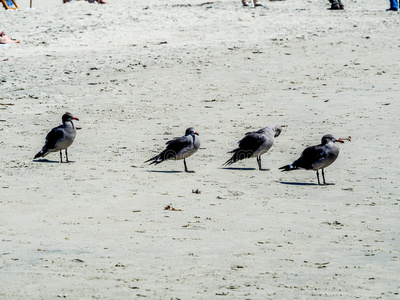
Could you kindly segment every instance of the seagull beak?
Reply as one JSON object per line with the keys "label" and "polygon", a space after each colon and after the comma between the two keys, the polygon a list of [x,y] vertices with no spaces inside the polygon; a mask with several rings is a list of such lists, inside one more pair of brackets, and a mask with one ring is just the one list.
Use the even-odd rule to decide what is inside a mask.
{"label": "seagull beak", "polygon": [[196,135],[200,135],[196,132],[194,134]]}
{"label": "seagull beak", "polygon": [[78,121],[80,120],[76,117],[73,117],[73,119]]}
{"label": "seagull beak", "polygon": [[344,141],[340,138],[335,141],[337,142],[344,143]]}

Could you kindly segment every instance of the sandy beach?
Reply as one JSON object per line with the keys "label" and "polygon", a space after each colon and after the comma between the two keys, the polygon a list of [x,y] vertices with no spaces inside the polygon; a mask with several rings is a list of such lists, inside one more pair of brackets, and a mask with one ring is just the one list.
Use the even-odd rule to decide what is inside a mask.
{"label": "sandy beach", "polygon": [[[384,11],[390,6],[387,0],[344,1],[345,11],[329,11],[329,1],[265,1],[267,8],[243,8],[238,0],[151,0],[147,1],[111,0],[107,6],[76,1],[63,5],[60,1],[33,0],[34,9],[29,9],[29,1],[18,1],[20,11],[0,11],[0,29],[22,42],[0,47],[0,283],[0,299],[397,299],[400,293],[399,150],[400,106],[399,13]],[[334,185],[318,186],[314,171],[281,172],[278,168],[295,160],[306,146],[318,144],[326,133],[353,139],[340,145],[340,154],[336,162],[325,170],[326,180]],[[228,168],[222,166],[245,133],[259,129],[269,124],[286,125],[271,150],[262,157],[266,171],[259,171],[254,158],[241,161]],[[60,164],[58,152],[48,155],[45,161],[34,161],[33,156],[42,148],[47,131],[61,123],[61,117],[67,110],[79,118],[77,137],[67,153],[72,162]],[[191,125],[198,132],[202,143],[199,151],[185,161],[194,173],[184,173],[183,161],[168,161],[152,167],[143,162],[164,149],[166,141],[182,135]]]}

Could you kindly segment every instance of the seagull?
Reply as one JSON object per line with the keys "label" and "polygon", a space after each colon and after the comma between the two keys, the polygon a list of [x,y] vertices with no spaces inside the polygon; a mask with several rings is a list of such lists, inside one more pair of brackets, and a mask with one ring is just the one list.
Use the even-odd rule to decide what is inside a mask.
{"label": "seagull", "polygon": [[47,135],[45,144],[41,150],[35,155],[34,159],[47,156],[49,153],[54,152],[60,151],[60,160],[62,164],[62,150],[65,149],[66,162],[69,162],[68,158],[67,149],[73,142],[75,138],[76,134],[76,129],[72,121],[73,120],[80,120],[77,118],[72,116],[72,113],[66,112],[62,117],[62,122],[63,124],[59,126],[52,129]]}
{"label": "seagull", "polygon": [[149,159],[144,163],[150,162],[150,164],[158,164],[164,161],[169,160],[179,160],[183,159],[184,162],[185,172],[189,172],[186,163],[185,159],[193,154],[198,150],[200,146],[200,142],[199,135],[192,127],[186,129],[184,136],[176,138],[167,142],[166,143],[167,147],[159,154]]}
{"label": "seagull", "polygon": [[278,125],[269,125],[259,130],[254,132],[246,133],[245,137],[238,142],[239,147],[227,153],[233,153],[232,157],[224,163],[224,166],[228,166],[240,160],[247,158],[256,157],[259,168],[259,170],[262,170],[261,161],[261,155],[267,152],[272,146],[274,142],[274,138],[278,137],[282,130],[282,126]]}
{"label": "seagull", "polygon": [[284,171],[290,171],[298,169],[312,170],[316,171],[318,181],[318,185],[320,185],[319,173],[318,170],[322,169],[323,186],[327,184],[325,180],[324,169],[333,163],[337,158],[339,154],[339,148],[334,142],[345,143],[341,138],[337,139],[332,136],[331,134],[327,134],[322,137],[320,145],[310,146],[305,149],[302,153],[299,159],[298,159],[291,164],[278,168]]}

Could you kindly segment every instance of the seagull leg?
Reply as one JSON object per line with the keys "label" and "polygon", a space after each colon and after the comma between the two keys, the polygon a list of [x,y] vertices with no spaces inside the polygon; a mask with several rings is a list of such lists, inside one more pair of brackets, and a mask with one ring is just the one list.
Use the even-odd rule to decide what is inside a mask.
{"label": "seagull leg", "polygon": [[62,163],[63,162],[62,159],[62,151],[60,149],[60,162]]}
{"label": "seagull leg", "polygon": [[257,156],[257,161],[259,168],[260,171],[267,171],[270,169],[263,169],[262,166],[262,160],[261,155],[259,156]]}
{"label": "seagull leg", "polygon": [[326,184],[324,173],[324,169],[322,169],[322,173],[323,183],[325,186]]}
{"label": "seagull leg", "polygon": [[261,156],[257,156],[257,161],[259,168],[259,170],[262,170],[261,161]]}
{"label": "seagull leg", "polygon": [[316,172],[318,181],[318,185],[320,185],[320,181],[318,169]]}
{"label": "seagull leg", "polygon": [[68,158],[67,149],[65,149],[66,161],[67,162],[69,162]]}
{"label": "seagull leg", "polygon": [[187,168],[186,162],[184,158],[184,162],[185,172],[190,173],[195,173],[195,171],[189,171]]}

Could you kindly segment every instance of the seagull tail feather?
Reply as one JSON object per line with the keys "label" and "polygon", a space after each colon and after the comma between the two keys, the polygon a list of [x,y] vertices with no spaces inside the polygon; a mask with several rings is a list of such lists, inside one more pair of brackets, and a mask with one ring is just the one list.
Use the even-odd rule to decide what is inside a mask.
{"label": "seagull tail feather", "polygon": [[47,146],[44,146],[34,157],[34,159],[41,157],[44,157],[50,153],[52,151],[48,151],[50,150],[45,147]]}
{"label": "seagull tail feather", "polygon": [[222,165],[224,166],[228,166],[234,163],[235,162],[236,162],[233,158],[233,157],[229,159]]}
{"label": "seagull tail feather", "polygon": [[246,150],[239,148],[237,148],[227,153],[233,153],[232,157],[227,161],[225,162],[224,166],[230,165],[238,161],[242,160],[246,158],[249,158],[253,156],[254,152],[250,150]]}
{"label": "seagull tail feather", "polygon": [[151,162],[148,164],[150,165],[154,164],[156,165],[164,161],[165,159],[163,153],[164,155],[164,151],[159,154],[155,156],[144,162],[145,163]]}
{"label": "seagull tail feather", "polygon": [[146,163],[150,162],[150,166],[151,164],[155,164],[159,156],[160,155],[157,155],[145,161],[144,163]]}
{"label": "seagull tail feather", "polygon": [[286,165],[282,167],[278,168],[281,170],[282,170],[282,172],[286,171],[290,171],[298,169],[298,167],[293,165],[294,164],[289,164],[287,165]]}
{"label": "seagull tail feather", "polygon": [[43,155],[42,151],[39,151],[34,157],[34,159],[39,158],[37,157],[42,157]]}

